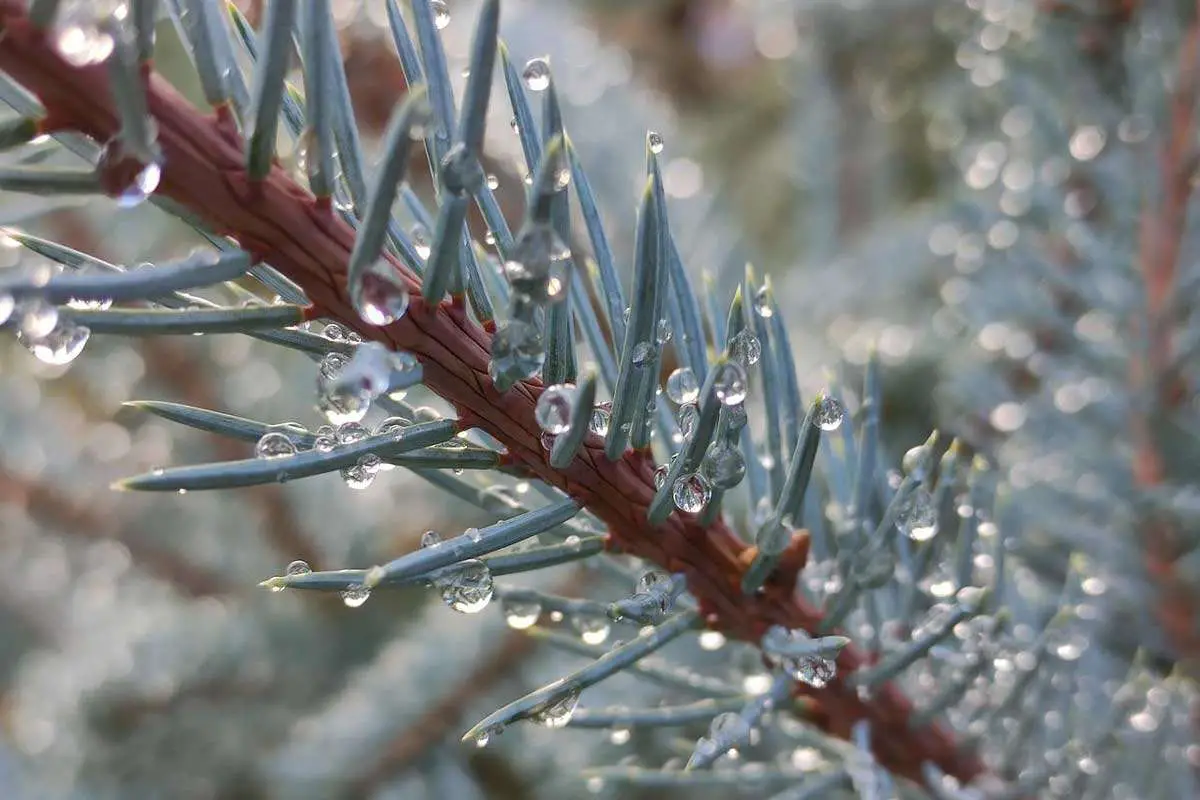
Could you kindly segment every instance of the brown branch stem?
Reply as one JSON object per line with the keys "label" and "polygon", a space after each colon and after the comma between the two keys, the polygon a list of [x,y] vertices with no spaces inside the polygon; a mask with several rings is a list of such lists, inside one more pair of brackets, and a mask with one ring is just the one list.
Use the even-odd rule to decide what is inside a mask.
{"label": "brown branch stem", "polygon": [[[490,335],[468,318],[460,303],[426,304],[420,300],[416,278],[405,276],[415,300],[402,320],[381,329],[364,324],[353,310],[346,291],[346,266],[355,232],[277,167],[260,183],[251,182],[244,169],[243,144],[225,110],[203,115],[157,75],[149,76],[148,105],[157,126],[165,164],[159,192],[182,205],[302,286],[314,305],[312,316],[332,317],[367,337],[413,353],[423,366],[425,384],[455,407],[463,424],[481,427],[504,444],[513,460],[585,505],[608,525],[614,547],[652,561],[668,571],[683,572],[711,627],[737,639],[756,643],[771,624],[814,630],[820,619],[820,610],[794,596],[795,574],[803,559],[793,559],[793,569],[780,570],[757,595],[744,596],[740,588],[747,547],[723,520],[705,529],[693,515],[676,514],[656,529],[647,524],[646,511],[653,496],[653,462],[647,452],[632,452],[614,463],[604,456],[602,440],[591,436],[572,465],[562,471],[549,467],[532,410],[542,385],[536,381],[520,384],[504,395],[497,392],[488,376]],[[20,0],[0,0],[0,67],[41,99],[54,123],[105,142],[120,129],[103,67],[77,68],[65,63],[31,24]],[[843,679],[820,691],[796,684],[821,705],[823,724],[832,734],[847,737],[855,720],[871,720],[876,756],[891,771],[920,782],[921,763],[929,760],[965,782],[985,771],[977,757],[961,750],[949,732],[939,724],[909,730],[912,703],[893,685],[882,686],[872,699],[864,702]],[[860,649],[848,646],[838,660],[842,676],[854,672],[867,658]]]}

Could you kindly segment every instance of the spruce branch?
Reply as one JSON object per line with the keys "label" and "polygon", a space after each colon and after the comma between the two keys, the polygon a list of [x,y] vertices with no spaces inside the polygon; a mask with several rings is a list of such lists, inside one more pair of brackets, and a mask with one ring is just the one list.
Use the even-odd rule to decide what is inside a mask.
{"label": "spruce branch", "polygon": [[[534,416],[534,405],[543,388],[538,380],[517,383],[509,392],[498,393],[487,375],[491,335],[468,319],[461,293],[442,303],[421,298],[421,281],[392,254],[384,253],[414,300],[406,315],[388,326],[366,326],[355,311],[346,287],[346,268],[354,243],[354,230],[321,198],[314,198],[276,165],[259,181],[246,172],[245,144],[235,128],[222,85],[210,86],[212,99],[222,101],[212,114],[201,113],[157,75],[148,76],[145,101],[157,127],[164,164],[159,192],[299,285],[312,303],[306,316],[332,318],[368,339],[414,354],[422,366],[425,385],[455,407],[461,428],[477,427],[505,445],[512,463],[565,492],[610,527],[610,548],[648,559],[671,573],[682,573],[700,605],[700,617],[709,628],[755,644],[772,625],[811,630],[822,628],[820,611],[793,591],[806,557],[807,537],[794,536],[777,569],[756,594],[744,595],[741,584],[755,553],[719,517],[706,526],[692,515],[672,514],[656,528],[646,520],[655,493],[652,480],[654,465],[648,450],[634,450],[609,460],[599,437],[589,436],[570,465],[560,470],[550,466]],[[81,132],[99,142],[109,142],[121,132],[121,121],[104,68],[71,66],[54,52],[19,0],[0,0],[0,68],[37,95],[46,108],[48,130]],[[981,763],[937,724],[909,729],[912,705],[890,682],[882,685],[866,700],[841,678],[819,692],[797,683],[795,691],[812,695],[819,705],[816,715],[823,728],[846,739],[861,720],[870,720],[877,760],[898,774],[921,782],[921,764],[927,761],[965,782],[984,772]],[[844,676],[866,666],[863,652],[848,645],[837,660]]]}

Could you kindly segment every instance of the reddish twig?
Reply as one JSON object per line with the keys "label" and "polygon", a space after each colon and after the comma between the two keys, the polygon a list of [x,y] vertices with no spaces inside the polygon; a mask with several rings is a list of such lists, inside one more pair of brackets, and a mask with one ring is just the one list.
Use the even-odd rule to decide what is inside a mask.
{"label": "reddish twig", "polygon": [[[1134,404],[1134,483],[1146,489],[1164,485],[1169,480],[1161,443],[1154,432],[1154,418],[1185,403],[1189,389],[1172,367],[1175,357],[1173,295],[1197,160],[1196,116],[1200,76],[1200,5],[1198,1],[1197,16],[1182,45],[1179,58],[1177,86],[1171,99],[1169,129],[1159,159],[1162,198],[1159,204],[1143,211],[1140,235],[1140,263],[1146,298],[1145,313],[1135,337],[1147,341],[1146,361],[1130,360],[1130,382],[1136,394],[1149,402]],[[1200,663],[1200,624],[1197,619],[1200,598],[1174,565],[1180,554],[1175,523],[1159,514],[1150,514],[1142,520],[1146,565],[1152,584],[1160,591],[1156,616],[1186,669],[1196,676]]]}
{"label": "reddish twig", "polygon": [[[741,641],[757,642],[771,624],[813,630],[821,620],[820,610],[794,596],[795,576],[804,559],[796,557],[756,594],[746,597],[739,588],[748,548],[722,520],[705,529],[693,515],[675,514],[657,529],[648,524],[645,512],[654,495],[652,458],[648,452],[632,452],[616,462],[606,459],[601,439],[591,436],[572,465],[562,471],[549,466],[532,410],[542,387],[538,381],[519,384],[506,394],[497,393],[488,376],[490,335],[468,318],[461,302],[430,305],[421,301],[418,281],[396,262],[414,297],[407,315],[383,329],[365,325],[353,310],[346,292],[346,266],[355,232],[277,167],[262,182],[252,182],[244,170],[243,145],[225,109],[203,115],[161,78],[151,74],[147,84],[149,109],[157,124],[165,165],[159,192],[181,204],[301,285],[313,303],[312,316],[333,317],[367,337],[413,353],[422,365],[426,386],[454,405],[463,424],[481,427],[504,444],[513,460],[585,505],[608,525],[613,547],[653,561],[668,572],[683,572],[711,627]],[[64,62],[30,23],[20,0],[0,0],[0,67],[36,94],[46,107],[48,128],[76,130],[102,142],[116,135],[120,128],[103,67],[76,68]],[[812,694],[822,707],[824,727],[845,738],[856,720],[871,720],[877,758],[895,773],[920,781],[920,764],[929,760],[965,782],[985,771],[977,756],[962,751],[945,727],[932,725],[910,730],[911,702],[893,685],[882,686],[872,699],[864,701],[842,679],[819,692],[797,683],[797,691]],[[854,672],[867,658],[859,648],[847,647],[838,661],[843,675]]]}

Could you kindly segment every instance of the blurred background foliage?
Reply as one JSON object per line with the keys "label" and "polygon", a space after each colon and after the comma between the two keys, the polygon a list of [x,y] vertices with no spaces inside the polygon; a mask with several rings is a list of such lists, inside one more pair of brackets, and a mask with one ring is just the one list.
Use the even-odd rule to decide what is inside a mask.
{"label": "blurred background foliage", "polygon": [[[1121,184],[1142,169],[1137,158],[1077,137],[1083,125],[1112,138],[1146,120],[1162,98],[1138,101],[1117,22],[1125,3],[907,0],[506,0],[502,32],[516,61],[549,54],[569,130],[606,213],[619,263],[629,267],[645,131],[660,131],[674,235],[690,268],[711,273],[726,296],[749,259],[770,275],[789,321],[805,394],[829,383],[830,373],[854,387],[873,346],[885,365],[885,430],[892,458],[942,425],[1008,469],[1029,536],[1020,543],[1032,572],[1060,576],[1070,552],[1085,549],[1118,593],[1100,637],[1121,648],[1147,647],[1168,665],[1175,651],[1157,623],[1133,535],[1132,444],[1119,432],[1128,394],[1078,355],[1075,340],[1047,341],[1064,327],[1099,345],[1119,340],[1119,319],[1076,303],[1032,319],[1052,284],[1043,275],[1058,234],[1083,249],[1084,223],[1109,233],[1087,242],[1089,279],[1104,298],[1130,303],[1138,289],[1104,283],[1128,278],[1135,234],[1095,218],[1097,197],[1117,197],[1107,213],[1128,227],[1138,201]],[[589,733],[518,727],[478,752],[457,743],[464,725],[579,662],[506,628],[501,614],[455,615],[423,591],[389,593],[354,611],[319,593],[266,594],[255,583],[298,557],[318,569],[381,561],[416,547],[424,530],[457,531],[484,519],[402,470],[386,473],[366,492],[351,491],[335,476],[255,489],[184,497],[111,492],[110,481],[161,465],[250,456],[252,447],[173,426],[120,405],[134,397],[172,400],[262,419],[315,423],[313,363],[242,335],[125,340],[97,336],[70,370],[41,364],[10,337],[0,343],[0,611],[0,788],[11,797],[160,797],[166,775],[174,797],[567,798],[586,794],[578,770],[594,763],[657,763],[682,754],[677,743],[616,731],[600,746]],[[0,220],[123,265],[178,256],[201,243],[188,228],[152,207],[117,212],[109,202],[52,203],[8,193]],[[369,146],[405,89],[379,0],[335,2],[352,94]],[[519,219],[525,194],[519,147],[504,103],[494,103],[486,150],[510,222]],[[449,24],[442,32],[454,76],[465,63],[476,3],[448,0]],[[156,60],[158,69],[202,105],[187,56],[164,21]],[[573,595],[608,578],[586,567],[565,567],[521,577],[531,584]],[[589,694],[594,705],[651,703],[664,691],[621,675]],[[694,664],[710,659],[741,681],[759,670],[749,649],[744,657],[685,651]],[[1195,479],[1181,476],[1170,502],[1195,504]],[[1160,34],[1169,38],[1183,13],[1162,2]],[[1057,50],[1021,45],[1052,23]],[[430,197],[426,167],[414,163],[416,189]],[[1193,587],[1200,564],[1180,561]],[[263,3],[241,2],[253,22]],[[1034,222],[1020,207],[1048,210]]]}

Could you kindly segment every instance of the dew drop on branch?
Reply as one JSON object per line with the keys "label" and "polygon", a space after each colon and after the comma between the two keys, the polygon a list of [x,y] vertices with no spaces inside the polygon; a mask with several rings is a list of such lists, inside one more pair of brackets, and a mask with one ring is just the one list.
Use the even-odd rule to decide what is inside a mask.
{"label": "dew drop on branch", "polygon": [[707,480],[701,474],[693,473],[681,476],[676,481],[672,490],[672,498],[676,507],[680,510],[687,513],[698,513],[704,509],[711,497],[711,488]]}
{"label": "dew drop on branch", "polygon": [[661,134],[651,130],[647,135],[647,144],[651,152],[655,154],[658,154],[662,152],[664,148],[664,140]]}
{"label": "dew drop on branch", "polygon": [[124,4],[111,0],[67,0],[60,8],[55,18],[53,38],[55,48],[65,61],[76,67],[82,67],[102,63],[112,54],[115,44],[112,35],[104,30],[101,23]]}
{"label": "dew drop on branch", "polygon": [[18,340],[42,363],[60,366],[71,363],[83,350],[90,337],[91,330],[85,326],[75,324],[68,319],[60,319],[49,333],[37,338],[28,337],[22,331],[18,331]]}
{"label": "dew drop on branch", "polygon": [[18,332],[29,339],[34,340],[47,336],[54,330],[58,323],[59,317],[58,308],[39,297],[34,297],[22,301],[16,308]]}
{"label": "dew drop on branch", "polygon": [[590,614],[576,614],[571,621],[572,625],[584,643],[592,645],[598,645],[603,643],[608,639],[611,629],[611,624],[606,617]]}
{"label": "dew drop on branch", "polygon": [[758,338],[748,329],[741,329],[731,340],[729,344],[729,356],[747,369],[759,362],[761,355],[762,345]]}
{"label": "dew drop on branch", "polygon": [[598,436],[603,437],[607,435],[611,420],[611,404],[605,403],[595,407],[592,412],[589,422],[589,431]]}
{"label": "dew drop on branch", "polygon": [[576,387],[571,384],[556,384],[546,388],[538,398],[535,408],[535,418],[539,426],[544,432],[555,436],[566,433],[570,427],[576,396]]}
{"label": "dew drop on branch", "polygon": [[341,592],[341,597],[344,605],[350,608],[357,608],[362,606],[368,600],[371,590],[364,585],[357,585],[349,588]]}
{"label": "dew drop on branch", "polygon": [[764,318],[769,318],[773,316],[774,310],[770,302],[770,298],[768,289],[765,285],[758,288],[754,294],[753,303],[753,308],[758,315]]}
{"label": "dew drop on branch", "polygon": [[534,325],[514,318],[501,326],[493,338],[492,345],[492,357],[489,367],[489,373],[494,381],[503,376],[510,379],[523,380],[531,378],[540,371],[545,359],[545,351],[541,335]]}
{"label": "dew drop on branch", "polygon": [[451,20],[451,15],[447,3],[443,0],[431,0],[430,5],[434,15],[434,19],[435,27],[439,30],[445,29],[449,24]]}
{"label": "dew drop on branch", "polygon": [[443,601],[448,607],[461,613],[471,614],[480,612],[489,605],[494,591],[493,580],[490,570],[482,560],[471,559],[457,564],[452,568],[439,573],[433,582]]}
{"label": "dew drop on branch", "polygon": [[531,719],[539,724],[549,728],[562,728],[568,724],[579,702],[580,693],[579,689],[570,689],[531,715]]}
{"label": "dew drop on branch", "polygon": [[522,79],[528,89],[537,92],[545,91],[549,87],[551,76],[549,62],[547,57],[536,57],[527,62],[522,72]]}
{"label": "dew drop on branch", "polygon": [[727,407],[739,405],[746,399],[747,393],[746,373],[742,367],[735,362],[726,362],[716,366],[713,378],[713,390],[718,400]]}
{"label": "dew drop on branch", "polygon": [[410,300],[406,285],[395,267],[385,259],[380,259],[358,275],[349,288],[352,302],[360,317],[369,324],[377,326],[389,325],[402,317],[408,309]]}
{"label": "dew drop on branch", "polygon": [[725,490],[732,489],[742,481],[746,473],[746,463],[740,450],[724,442],[716,442],[707,452],[701,464],[701,472],[714,488]]}
{"label": "dew drop on branch", "polygon": [[820,398],[815,411],[814,420],[820,429],[826,431],[833,431],[840,427],[844,418],[844,410],[840,402],[832,396],[825,394]]}
{"label": "dew drop on branch", "polygon": [[359,462],[351,466],[340,471],[341,476],[348,487],[355,490],[366,490],[374,481],[376,472],[371,469],[368,463],[364,463],[361,458]]}
{"label": "dew drop on branch", "polygon": [[524,602],[504,601],[504,608],[505,621],[508,626],[516,630],[526,629],[536,624],[540,616],[542,609],[540,604],[535,602]]}
{"label": "dew drop on branch", "polygon": [[679,405],[695,402],[699,396],[700,387],[697,378],[690,367],[681,367],[674,370],[668,377],[666,383],[666,392],[670,400]]}
{"label": "dew drop on branch", "polygon": [[901,509],[897,517],[896,525],[904,534],[914,541],[923,542],[932,538],[937,532],[937,510],[930,494],[925,488],[919,487]]}
{"label": "dew drop on branch", "polygon": [[269,431],[262,436],[255,445],[255,457],[269,459],[286,457],[293,455],[297,452],[297,448],[290,438],[285,433],[278,431]]}

